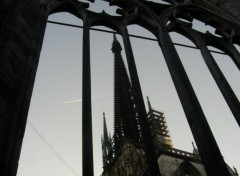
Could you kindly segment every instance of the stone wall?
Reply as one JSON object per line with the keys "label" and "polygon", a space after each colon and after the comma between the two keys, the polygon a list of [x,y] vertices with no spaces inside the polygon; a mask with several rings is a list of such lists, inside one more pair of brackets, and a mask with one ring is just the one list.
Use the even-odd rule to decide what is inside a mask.
{"label": "stone wall", "polygon": [[[165,155],[161,155],[158,160],[159,166],[161,173],[162,176],[173,176],[179,166],[184,160],[179,158],[169,156]],[[207,176],[206,172],[203,165],[199,163],[194,162],[190,162],[201,174],[203,176]]]}
{"label": "stone wall", "polygon": [[147,169],[145,152],[144,151],[141,147],[137,147],[133,144],[128,142],[125,142],[122,147],[121,149],[115,158],[113,163],[109,166],[109,169],[106,169],[102,176],[131,176],[135,175],[139,176],[143,174]]}

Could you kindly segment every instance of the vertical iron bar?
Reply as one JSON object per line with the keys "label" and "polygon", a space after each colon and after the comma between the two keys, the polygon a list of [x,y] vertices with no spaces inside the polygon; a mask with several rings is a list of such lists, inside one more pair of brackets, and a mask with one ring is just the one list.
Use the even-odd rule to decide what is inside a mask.
{"label": "vertical iron bar", "polygon": [[[207,46],[211,46],[221,50],[226,54],[231,57],[233,61],[239,70],[240,70],[240,54],[236,47],[235,48],[234,44],[233,44],[226,40],[222,38],[218,38],[218,39],[212,37],[204,36],[206,35],[201,35],[200,39],[204,38],[204,41]],[[184,29],[188,31],[188,33],[190,33],[188,28],[183,27],[185,28]],[[191,32],[195,32],[197,31],[192,31],[191,29]],[[199,34],[198,32],[197,34]],[[196,42],[196,39],[195,40]]]}
{"label": "vertical iron bar", "polygon": [[144,103],[144,101],[141,88],[139,79],[135,62],[132,49],[131,44],[129,37],[128,32],[126,27],[123,27],[122,30],[124,47],[125,49],[128,66],[131,80],[134,92],[136,103],[136,107],[138,111],[140,119],[140,124],[141,130],[143,137],[143,142],[145,149],[147,162],[148,164],[148,169],[151,176],[160,176],[160,172],[158,164],[157,156],[156,155],[154,146],[151,134],[151,130],[148,124],[147,115]]}
{"label": "vertical iron bar", "polygon": [[89,26],[88,22],[84,22],[83,33],[83,52],[82,50],[83,55],[82,60],[83,58],[82,65],[83,72],[82,83],[82,176],[92,176],[94,175],[93,166],[93,152],[92,131],[92,118],[91,97],[91,81],[90,60],[90,43]]}
{"label": "vertical iron bar", "polygon": [[228,46],[230,45],[227,45],[229,53],[228,51],[227,54],[232,58],[234,63],[235,63],[239,70],[240,70],[240,53],[239,52],[233,44],[232,45]]}
{"label": "vertical iron bar", "polygon": [[161,47],[170,73],[177,92],[183,108],[190,127],[201,156],[204,165],[208,176],[229,176],[229,173],[220,151],[213,135],[197,98],[187,75],[175,48],[167,31],[160,30],[158,36],[158,42]]}
{"label": "vertical iron bar", "polygon": [[[204,60],[206,64],[214,79],[227,103],[239,126],[240,126],[240,103],[234,92],[226,79],[218,65],[208,49],[206,45],[206,43],[199,34],[199,33],[193,30],[191,30],[185,27],[183,27],[186,32],[194,39],[201,51]],[[240,62],[239,57],[240,56],[238,52],[232,44],[231,46],[228,42],[227,45],[223,41],[220,45],[230,57],[231,56],[237,67],[239,67]]]}
{"label": "vertical iron bar", "polygon": [[240,127],[240,103],[234,92],[223,74],[221,70],[217,64],[213,57],[210,53],[208,49],[199,36],[196,41],[202,44],[199,46],[204,60],[213,77],[219,88],[228,105],[238,124]]}

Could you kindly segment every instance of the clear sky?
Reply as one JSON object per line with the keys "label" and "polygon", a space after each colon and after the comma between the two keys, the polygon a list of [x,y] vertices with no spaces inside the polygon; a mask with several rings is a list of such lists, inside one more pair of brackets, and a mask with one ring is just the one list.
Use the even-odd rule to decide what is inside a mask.
{"label": "clear sky", "polygon": [[[81,105],[82,81],[82,29],[56,25],[48,23],[47,27],[36,79],[29,113],[27,126],[19,165],[18,176],[81,176],[81,115],[82,109]],[[175,148],[191,152],[193,138],[171,79],[165,62],[157,42],[131,38],[132,45],[142,88],[144,97],[149,96],[153,107],[165,113],[166,119],[173,142]],[[235,166],[240,173],[239,149],[240,147],[239,134],[239,128],[227,105],[208,70],[198,50],[195,50],[176,46],[178,52],[197,95],[225,160],[230,167]],[[109,131],[112,131],[113,117],[113,55],[111,51],[111,46],[113,37],[111,34],[91,31],[91,52],[92,86],[93,131],[94,151],[94,158],[95,176],[100,175],[102,171],[101,137],[103,124],[102,112],[106,112],[106,118]],[[213,54],[217,62],[222,69],[225,75],[240,100],[240,73],[229,57],[218,54]],[[79,25],[82,25],[81,20],[67,13],[60,13],[49,16],[49,20],[57,21]],[[136,26],[129,26],[129,33],[134,34],[148,36],[153,38],[153,35],[144,29]],[[175,33],[170,33],[174,42],[184,43],[189,45],[193,45],[189,40]],[[106,7],[107,2],[97,1],[95,6],[90,6],[93,10],[99,12]],[[193,27],[204,31],[206,28],[202,23],[195,21]],[[112,13],[115,11],[115,7],[108,7],[107,12]],[[118,40],[122,43],[121,37],[117,35]],[[125,60],[125,54],[123,50],[122,55]],[[212,28],[207,28],[211,32]]]}

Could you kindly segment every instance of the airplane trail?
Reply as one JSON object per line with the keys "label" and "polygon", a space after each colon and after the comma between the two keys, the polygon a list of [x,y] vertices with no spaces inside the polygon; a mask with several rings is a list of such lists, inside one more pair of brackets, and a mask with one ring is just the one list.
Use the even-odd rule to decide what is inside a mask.
{"label": "airplane trail", "polygon": [[[82,102],[82,99],[75,99],[77,100],[73,100],[64,102],[64,104],[68,104],[73,103]],[[91,99],[95,99],[100,98],[107,96],[108,95],[99,95],[101,96],[97,96],[91,97]]]}

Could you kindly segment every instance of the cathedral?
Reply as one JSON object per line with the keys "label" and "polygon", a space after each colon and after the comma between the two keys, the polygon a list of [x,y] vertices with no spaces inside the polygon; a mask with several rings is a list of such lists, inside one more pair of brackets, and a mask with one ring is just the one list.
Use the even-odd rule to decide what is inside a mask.
{"label": "cathedral", "polygon": [[[134,96],[134,91],[131,85],[131,81],[128,75],[128,73],[121,55],[122,48],[115,35],[114,36],[112,47],[112,51],[114,55],[114,131],[112,136],[108,131],[106,122],[105,113],[103,113],[103,134],[101,139],[102,143],[103,171],[102,176],[143,176],[154,175],[149,172],[149,166],[147,162],[146,152],[143,143],[143,138],[137,106],[136,100]],[[150,134],[155,152],[153,153],[156,155],[158,167],[160,171],[160,176],[207,176],[206,172],[197,148],[193,145],[193,153],[174,148],[169,133],[164,113],[153,108],[148,97],[147,96],[148,110],[146,117],[151,134]],[[238,172],[235,168],[231,169],[226,163],[231,176],[238,176]]]}

